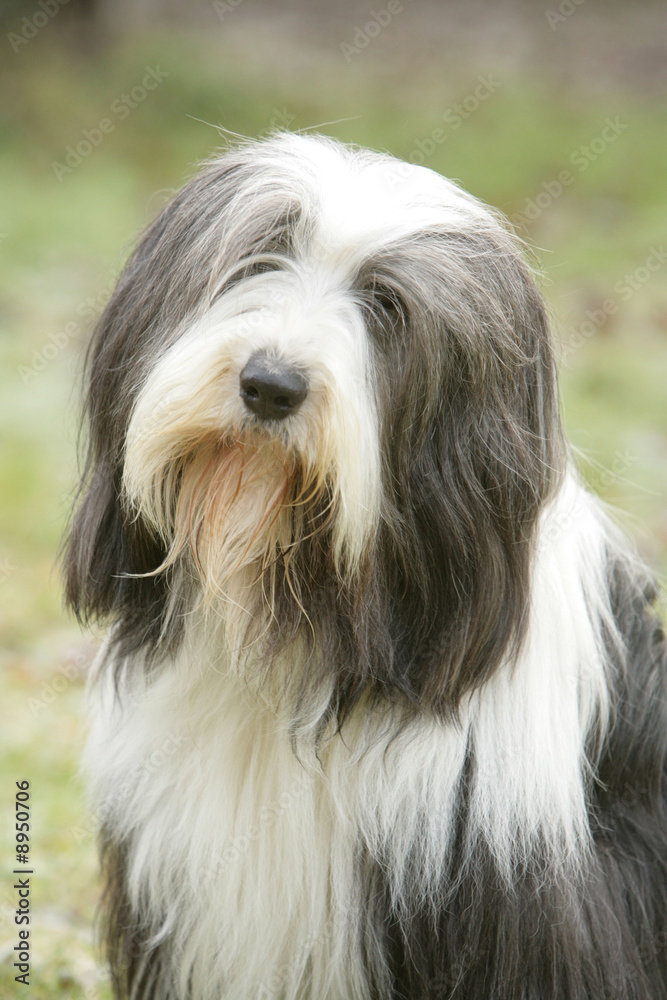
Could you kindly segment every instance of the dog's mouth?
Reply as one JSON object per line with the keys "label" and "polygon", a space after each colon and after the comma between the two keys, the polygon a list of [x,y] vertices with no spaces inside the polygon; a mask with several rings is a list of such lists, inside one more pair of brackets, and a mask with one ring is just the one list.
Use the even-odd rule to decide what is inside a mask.
{"label": "dog's mouth", "polygon": [[252,586],[261,581],[266,594],[274,590],[278,572],[289,587],[293,586],[291,569],[298,547],[326,531],[332,523],[334,503],[332,489],[327,476],[319,468],[307,466],[305,460],[261,426],[233,439],[212,436],[175,461],[164,472],[151,519],[157,524],[168,550],[155,575],[184,560],[194,569],[202,584],[204,593],[210,596],[225,596],[232,579],[245,572],[245,583]]}
{"label": "dog's mouth", "polygon": [[[164,557],[152,574],[184,569],[207,595],[222,596],[254,582],[288,581],[299,551],[307,574],[311,554],[316,562],[320,552],[327,552],[328,570],[349,587],[367,558],[378,523],[380,470],[375,411],[365,394],[365,384],[348,382],[333,362],[327,372],[275,351],[259,351],[235,360],[215,357],[184,342],[180,356],[164,362],[140,395],[129,424],[125,442],[123,489],[127,516],[139,520],[158,537]],[[330,532],[326,546],[323,533]]]}

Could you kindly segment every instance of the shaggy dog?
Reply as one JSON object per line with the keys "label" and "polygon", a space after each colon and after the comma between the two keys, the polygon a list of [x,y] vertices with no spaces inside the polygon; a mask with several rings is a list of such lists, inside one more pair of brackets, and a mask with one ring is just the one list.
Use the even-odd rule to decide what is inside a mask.
{"label": "shaggy dog", "polygon": [[667,870],[664,789],[667,656],[650,577],[573,469],[560,427],[554,359],[543,303],[514,239],[497,215],[435,172],[314,136],[282,134],[229,150],[186,185],[141,238],[93,335],[87,367],[88,456],[66,552],[67,598],[79,617],[112,623],[91,682],[93,722],[86,762],[100,826],[108,951],[117,997],[159,1000],[663,1000],[667,994]]}

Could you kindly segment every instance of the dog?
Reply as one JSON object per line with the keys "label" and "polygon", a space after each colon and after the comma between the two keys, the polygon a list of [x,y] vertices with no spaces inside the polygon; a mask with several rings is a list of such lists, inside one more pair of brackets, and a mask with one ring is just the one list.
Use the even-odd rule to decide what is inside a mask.
{"label": "dog", "polygon": [[99,825],[104,881],[104,933],[116,997],[142,1000],[663,1000],[667,993],[666,648],[651,575],[576,472],[561,429],[554,352],[543,303],[519,242],[499,215],[433,171],[311,134],[280,133],[228,149],[182,189],[141,237],[93,334],[86,365],[87,460],[65,550],[66,598],[80,619],[111,623],[91,677],[91,733],[84,764]]}

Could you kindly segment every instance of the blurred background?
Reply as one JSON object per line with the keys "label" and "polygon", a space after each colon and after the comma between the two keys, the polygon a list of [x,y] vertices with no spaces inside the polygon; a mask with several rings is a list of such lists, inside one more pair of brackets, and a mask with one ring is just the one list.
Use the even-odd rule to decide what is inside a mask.
{"label": "blurred background", "polygon": [[33,890],[31,998],[105,999],[109,990],[94,958],[91,927],[97,891],[93,828],[76,774],[84,733],[83,680],[98,637],[82,634],[62,610],[55,556],[76,476],[78,384],[82,348],[135,238],[203,159],[233,136],[312,128],[440,170],[507,214],[532,247],[561,348],[563,415],[587,481],[614,506],[661,577],[667,569],[667,14],[664,3],[561,0],[471,3],[387,0],[370,3],[239,0],[181,3],[171,0],[5,0],[0,15],[0,488],[1,800],[6,849],[0,893],[0,995],[28,995],[13,979],[15,893],[11,884],[14,781],[31,781]]}

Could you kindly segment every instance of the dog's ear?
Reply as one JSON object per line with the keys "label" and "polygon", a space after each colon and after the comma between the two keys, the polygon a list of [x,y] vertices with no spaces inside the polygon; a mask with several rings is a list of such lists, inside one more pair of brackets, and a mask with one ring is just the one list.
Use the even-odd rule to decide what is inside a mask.
{"label": "dog's ear", "polygon": [[[276,196],[274,171],[269,161],[259,171],[253,150],[238,149],[211,163],[179,192],[141,237],[93,334],[86,359],[84,419],[88,435],[87,457],[70,530],[62,548],[67,601],[81,619],[112,619],[121,623],[115,634],[127,640],[128,649],[165,640],[165,616],[173,613],[177,599],[169,571],[141,579],[137,574],[154,573],[165,557],[164,547],[143,522],[125,511],[122,498],[122,474],[127,430],[136,398],[154,365],[220,291],[220,282],[245,258],[280,243],[295,212],[296,199],[288,190],[283,197]],[[240,213],[235,207],[245,184],[254,194]],[[267,212],[274,223],[267,229]]]}
{"label": "dog's ear", "polygon": [[86,357],[84,421],[88,440],[84,470],[62,555],[67,602],[81,620],[121,620],[123,637],[135,648],[162,636],[169,586],[168,573],[141,578],[135,574],[153,573],[165,558],[163,545],[142,522],[125,511],[122,499],[122,474],[126,431],[136,396],[151,367],[178,336],[186,319],[205,304],[221,243],[220,227],[225,223],[225,210],[234,192],[234,164],[221,161],[199,175],[178,194],[144,234],[130,258],[92,336]]}
{"label": "dog's ear", "polygon": [[[66,585],[65,594],[67,602],[80,620],[121,621],[123,627],[119,636],[128,649],[137,649],[160,636],[169,583],[165,573],[154,574],[166,556],[162,543],[141,521],[126,511],[122,496],[122,472],[125,430],[131,406],[130,378],[134,371],[125,329],[136,331],[141,324],[141,317],[135,327],[126,315],[130,285],[124,275],[96,329],[88,351],[86,409],[88,440],[84,470],[62,557]],[[144,302],[145,322],[149,320],[149,304]]]}
{"label": "dog's ear", "polygon": [[135,574],[154,573],[164,559],[163,546],[140,522],[125,515],[120,493],[120,473],[108,456],[96,462],[89,478],[82,487],[81,497],[74,513],[63,553],[63,563],[66,580],[66,599],[81,621],[115,619],[122,618],[126,626],[136,632],[130,644],[136,648],[160,634],[162,613],[168,591],[166,574],[144,577]]}
{"label": "dog's ear", "polygon": [[420,700],[451,707],[516,653],[526,627],[534,529],[541,508],[554,491],[564,467],[564,447],[558,412],[556,377],[545,310],[533,280],[508,235],[501,231],[496,235],[431,237],[421,270],[410,267],[407,272],[420,275],[420,287],[413,287],[390,383],[385,449],[389,457],[387,491],[390,512],[383,534],[382,564],[396,637],[395,672]]}

